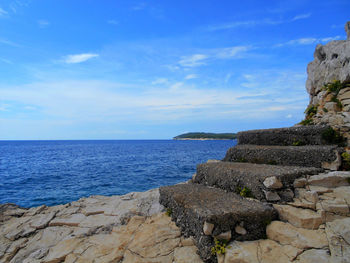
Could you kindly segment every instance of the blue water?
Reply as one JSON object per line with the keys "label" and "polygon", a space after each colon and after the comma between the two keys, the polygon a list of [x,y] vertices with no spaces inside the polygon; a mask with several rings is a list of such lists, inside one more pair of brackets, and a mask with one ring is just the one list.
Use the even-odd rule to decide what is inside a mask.
{"label": "blue water", "polygon": [[66,203],[91,195],[119,195],[134,191],[143,191],[164,185],[169,185],[189,180],[195,171],[196,165],[211,159],[222,159],[228,148],[234,145],[236,141],[185,141],[163,140],[125,140],[119,141],[0,141],[0,203],[14,203],[26,207],[31,207],[41,205],[54,205]]}

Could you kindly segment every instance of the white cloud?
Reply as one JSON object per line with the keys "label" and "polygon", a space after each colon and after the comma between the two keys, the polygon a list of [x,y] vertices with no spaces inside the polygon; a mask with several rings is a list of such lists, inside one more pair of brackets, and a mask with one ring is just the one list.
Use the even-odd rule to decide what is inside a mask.
{"label": "white cloud", "polygon": [[311,12],[306,14],[300,14],[295,16],[291,19],[275,19],[267,18],[259,20],[255,20],[237,21],[227,23],[216,25],[212,25],[208,27],[209,32],[210,31],[214,31],[221,30],[232,29],[240,27],[252,27],[260,25],[280,25],[278,24],[288,23],[303,19],[309,18],[311,16]]}
{"label": "white cloud", "polygon": [[118,21],[111,19],[113,20],[108,20],[107,23],[110,24],[114,25],[118,25],[120,23]]}
{"label": "white cloud", "polygon": [[7,64],[12,64],[14,63],[10,60],[2,58],[0,58],[0,62],[1,61]]}
{"label": "white cloud", "polygon": [[169,82],[167,78],[158,78],[150,83],[153,85],[163,84],[167,84]]}
{"label": "white cloud", "polygon": [[292,114],[288,114],[286,117],[287,119],[288,117],[288,119],[293,117],[293,115]]}
{"label": "white cloud", "polygon": [[10,111],[8,109],[9,105],[7,104],[3,104],[1,105],[0,106],[0,111]]}
{"label": "white cloud", "polygon": [[99,56],[98,54],[88,53],[85,53],[81,54],[69,55],[64,58],[64,62],[68,64],[72,64],[84,62],[88,60]]}
{"label": "white cloud", "polygon": [[42,28],[47,28],[50,24],[50,22],[46,20],[42,19],[37,21],[39,27]]}
{"label": "white cloud", "polygon": [[306,13],[308,14],[301,14],[297,15],[293,18],[292,19],[291,21],[301,20],[302,19],[306,19],[310,17],[311,15],[311,13]]}
{"label": "white cloud", "polygon": [[234,47],[218,49],[216,56],[218,58],[224,59],[238,57],[243,53],[251,48],[248,46],[234,46]]}
{"label": "white cloud", "polygon": [[308,45],[312,44],[323,43],[331,41],[340,39],[340,36],[336,36],[334,37],[316,38],[311,37],[305,38],[301,38],[288,41],[289,42],[281,43],[274,46],[276,47],[281,47],[289,45]]}
{"label": "white cloud", "polygon": [[0,44],[3,44],[15,47],[20,47],[20,45],[11,41],[4,39],[0,39]]}
{"label": "white cloud", "polygon": [[196,74],[190,74],[186,76],[185,75],[185,80],[188,80],[198,78],[198,75]]}
{"label": "white cloud", "polygon": [[204,61],[205,60],[209,57],[208,56],[203,54],[193,54],[195,55],[187,56],[183,56],[179,62],[178,62],[181,66],[186,67],[195,67],[200,66],[205,64]]}
{"label": "white cloud", "polygon": [[0,17],[4,17],[7,16],[8,12],[7,12],[3,9],[0,7]]}

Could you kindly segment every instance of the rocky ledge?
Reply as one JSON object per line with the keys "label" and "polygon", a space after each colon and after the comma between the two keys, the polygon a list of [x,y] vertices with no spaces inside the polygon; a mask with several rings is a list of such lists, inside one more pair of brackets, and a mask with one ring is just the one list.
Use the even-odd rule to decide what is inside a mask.
{"label": "rocky ledge", "polygon": [[[201,262],[194,239],[184,237],[180,230],[164,211],[164,207],[159,204],[159,190],[155,189],[141,193],[132,193],[122,196],[92,196],[64,205],[49,207],[43,206],[27,209],[9,204],[0,206],[0,262],[43,263],[72,262],[161,262],[192,263]],[[251,241],[233,241],[227,245],[225,254],[218,254],[218,261],[227,263],[294,262],[350,262],[350,187],[349,182],[350,172],[329,172],[323,174],[308,176],[294,180],[295,196],[293,202],[273,205],[281,219],[271,222],[266,229],[266,239]]]}

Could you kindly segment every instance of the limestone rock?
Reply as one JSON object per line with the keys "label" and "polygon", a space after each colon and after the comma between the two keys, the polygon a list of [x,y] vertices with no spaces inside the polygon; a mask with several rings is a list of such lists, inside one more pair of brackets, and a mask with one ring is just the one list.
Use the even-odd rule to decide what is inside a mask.
{"label": "limestone rock", "polygon": [[317,229],[323,222],[322,214],[314,212],[308,209],[306,209],[298,208],[287,205],[274,205],[274,207],[278,212],[279,215],[281,219],[288,222],[296,227],[299,227],[309,229]]}
{"label": "limestone rock", "polygon": [[283,185],[281,181],[276,177],[274,176],[270,176],[272,177],[267,177],[264,181],[263,183],[265,187],[267,187],[269,189],[279,189],[283,187]]}
{"label": "limestone rock", "polygon": [[330,263],[334,261],[331,261],[329,253],[327,250],[317,249],[311,249],[304,252],[300,255],[298,257],[296,261],[294,262],[299,263],[316,263],[314,262],[321,263]]}
{"label": "limestone rock", "polygon": [[[157,223],[153,224],[144,224],[135,235],[134,239],[130,244],[128,248],[130,251],[145,258],[153,258],[157,256],[164,256],[169,254],[175,247],[179,246],[180,242],[180,230],[176,227],[174,223],[166,220],[168,218],[164,218]],[[165,215],[161,215],[161,217],[168,217]]]}
{"label": "limestone rock", "polygon": [[229,241],[231,239],[232,235],[230,230],[225,232],[218,234],[220,235],[215,236],[216,239],[221,240],[225,240]]}
{"label": "limestone rock", "polygon": [[324,174],[314,175],[309,178],[308,183],[311,185],[317,186],[321,186],[331,188],[342,186],[349,186],[348,179],[346,178],[350,178],[350,172],[344,172],[337,171],[333,172],[330,172],[326,174]]}
{"label": "limestone rock", "polygon": [[188,262],[195,263],[203,263],[198,254],[196,253],[197,249],[195,246],[185,246],[187,247],[183,247],[175,248],[174,252],[174,256],[173,261],[175,263],[190,263]]}
{"label": "limestone rock", "polygon": [[55,246],[51,248],[50,248],[48,256],[45,258],[44,262],[47,263],[57,263],[63,261],[67,255],[71,253],[79,244],[83,240],[72,238],[74,239],[70,239],[64,240],[60,242]]}
{"label": "limestone rock", "polygon": [[268,225],[267,230],[267,237],[284,245],[291,245],[298,248],[302,249],[317,248],[323,248],[328,246],[328,243],[325,232],[322,230],[311,230],[300,228],[295,227],[288,223],[278,221],[274,221]]}
{"label": "limestone rock", "polygon": [[224,263],[258,263],[262,262],[267,263],[273,263],[277,262],[284,263],[288,263],[295,259],[302,250],[289,245],[283,246],[274,241],[270,240],[258,240],[256,241],[236,242],[231,242],[226,250],[226,253],[224,259]]}
{"label": "limestone rock", "polygon": [[206,235],[211,235],[214,228],[214,224],[207,222],[205,222],[203,226],[203,233]]}
{"label": "limestone rock", "polygon": [[235,232],[240,235],[246,235],[247,234],[247,230],[243,227],[239,225],[238,224],[235,228]]}
{"label": "limestone rock", "polygon": [[344,218],[346,219],[334,220],[336,221],[326,223],[326,231],[327,237],[329,241],[329,246],[331,254],[331,258],[332,262],[350,262],[350,218]]}
{"label": "limestone rock", "polygon": [[275,192],[269,191],[264,191],[266,200],[269,201],[271,201],[272,202],[281,200],[280,196]]}

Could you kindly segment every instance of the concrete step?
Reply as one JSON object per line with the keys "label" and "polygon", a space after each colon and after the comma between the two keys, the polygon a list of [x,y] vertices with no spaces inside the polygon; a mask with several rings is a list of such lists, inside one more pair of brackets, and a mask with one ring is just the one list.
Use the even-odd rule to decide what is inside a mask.
{"label": "concrete step", "polygon": [[301,126],[285,128],[251,130],[237,133],[238,144],[243,145],[243,144],[262,145],[273,145],[290,146],[313,145],[319,145],[332,144],[332,143],[327,135],[329,132],[330,127],[325,125],[312,125],[308,126]]}
{"label": "concrete step", "polygon": [[341,163],[340,153],[341,149],[334,145],[318,145],[296,146],[282,146],[260,145],[237,145],[237,146],[230,148],[227,152],[223,161],[236,162],[243,162],[267,164],[294,166],[315,167],[333,170],[337,170]]}
{"label": "concrete step", "polygon": [[217,162],[215,163],[206,163],[198,165],[196,175],[193,179],[194,183],[220,188],[224,190],[247,196],[251,195],[253,197],[263,201],[293,201],[293,183],[295,179],[304,176],[318,174],[324,170],[320,168],[308,167],[282,166],[261,164],[257,164],[233,162]]}
{"label": "concrete step", "polygon": [[207,187],[199,184],[180,184],[160,188],[160,203],[166,207],[168,212],[176,223],[182,230],[185,236],[193,236],[200,253],[201,258],[206,262],[216,262],[215,255],[211,254],[211,249],[214,245],[214,240],[254,240],[264,238],[266,234],[265,230],[267,224],[277,217],[277,214],[271,205],[264,204],[256,200],[248,200],[234,193],[229,192],[216,188]]}

